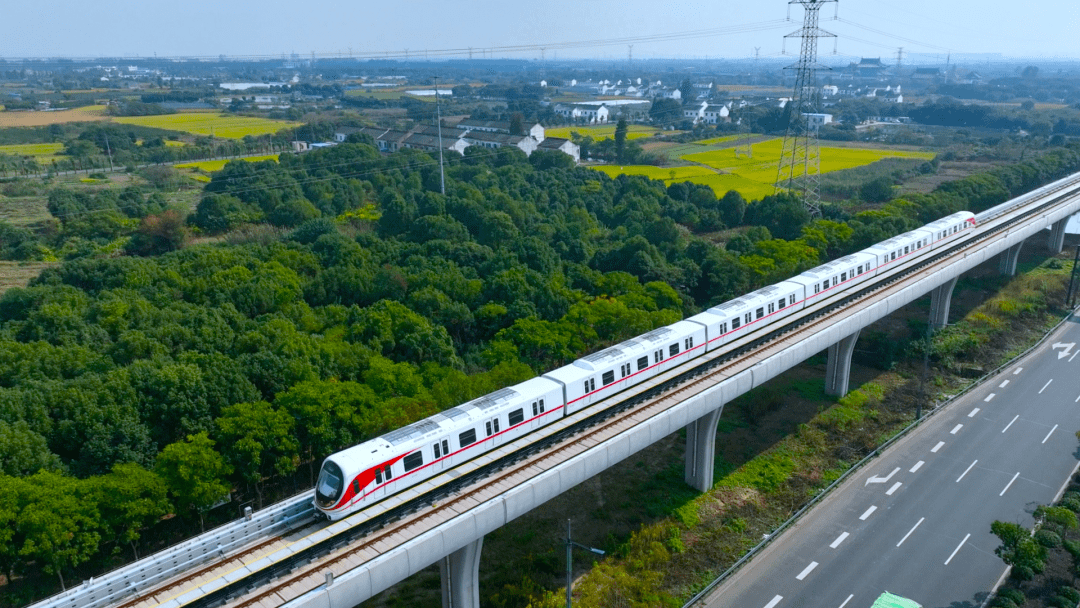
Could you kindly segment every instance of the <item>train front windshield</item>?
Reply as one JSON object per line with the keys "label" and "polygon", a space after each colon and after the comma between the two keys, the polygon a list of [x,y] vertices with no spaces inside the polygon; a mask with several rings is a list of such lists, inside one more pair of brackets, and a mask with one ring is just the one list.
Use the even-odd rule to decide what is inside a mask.
{"label": "train front windshield", "polygon": [[339,466],[331,461],[325,461],[317,483],[316,490],[316,501],[317,505],[323,508],[332,508],[340,497],[344,484],[344,476]]}

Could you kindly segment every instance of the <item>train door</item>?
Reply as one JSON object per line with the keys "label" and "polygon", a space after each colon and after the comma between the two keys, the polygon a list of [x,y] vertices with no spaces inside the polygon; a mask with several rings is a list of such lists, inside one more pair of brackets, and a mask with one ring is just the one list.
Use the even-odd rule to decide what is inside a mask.
{"label": "train door", "polygon": [[493,417],[495,418],[490,419],[485,422],[485,438],[491,438],[497,436],[500,432],[500,422],[498,417]]}
{"label": "train door", "polygon": [[394,475],[390,464],[376,466],[374,473],[374,489],[370,491],[363,501],[378,500],[387,494],[388,489],[391,485]]}
{"label": "train door", "polygon": [[449,455],[450,454],[448,438],[445,437],[440,440],[435,441],[432,445],[433,458],[432,463],[432,467],[433,472],[441,471],[450,466]]}

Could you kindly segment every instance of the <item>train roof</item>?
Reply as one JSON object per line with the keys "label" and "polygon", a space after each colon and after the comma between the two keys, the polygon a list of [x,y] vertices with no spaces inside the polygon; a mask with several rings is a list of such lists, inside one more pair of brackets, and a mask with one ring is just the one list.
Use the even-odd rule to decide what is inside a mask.
{"label": "train roof", "polygon": [[726,317],[736,315],[748,308],[753,308],[786,296],[792,293],[796,293],[803,289],[803,286],[789,280],[776,284],[768,286],[746,295],[711,308],[707,312],[720,317]]}
{"label": "train roof", "polygon": [[889,252],[906,244],[917,240],[926,235],[929,231],[924,227],[903,234],[878,243],[864,250],[866,252],[874,251],[875,252]]}
{"label": "train roof", "polygon": [[574,365],[590,371],[596,371],[610,367],[612,363],[636,357],[642,353],[652,350],[656,344],[668,342],[677,333],[669,327],[662,327],[609,348],[588,355],[574,362]]}
{"label": "train roof", "polygon": [[843,271],[844,269],[856,266],[866,261],[870,258],[876,259],[872,255],[860,252],[824,264],[802,273],[792,280],[796,280],[804,277],[813,280],[819,280],[824,277],[830,277]]}
{"label": "train roof", "polygon": [[965,221],[974,217],[973,213],[966,211],[962,211],[945,217],[923,226],[924,229],[934,230],[940,228],[953,225],[954,224],[961,221]]}

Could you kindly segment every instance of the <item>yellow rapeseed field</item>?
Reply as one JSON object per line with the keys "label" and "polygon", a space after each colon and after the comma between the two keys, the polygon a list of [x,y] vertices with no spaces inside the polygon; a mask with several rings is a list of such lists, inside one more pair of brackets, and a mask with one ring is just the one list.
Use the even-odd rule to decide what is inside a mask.
{"label": "yellow rapeseed field", "polygon": [[[774,139],[752,145],[753,157],[749,158],[743,155],[736,157],[736,148],[731,148],[684,155],[680,159],[696,164],[692,166],[667,168],[646,166],[599,166],[593,168],[612,176],[620,174],[643,175],[669,183],[687,181],[710,186],[720,197],[730,190],[737,190],[750,201],[773,194],[782,147],[782,140]],[[870,164],[884,158],[912,158],[930,160],[934,157],[934,153],[885,149],[821,147],[821,173],[843,170]]]}
{"label": "yellow rapeseed field", "polygon": [[11,127],[24,127],[45,126],[64,123],[106,120],[108,117],[104,115],[105,105],[96,105],[67,110],[49,111],[9,111],[0,112],[0,128]]}
{"label": "yellow rapeseed field", "polygon": [[[599,126],[558,127],[546,129],[545,136],[569,139],[572,131],[576,132],[583,136],[590,136],[596,141],[614,138],[616,125],[603,125]],[[633,140],[650,137],[660,130],[656,128],[642,125],[628,125],[627,139]]]}
{"label": "yellow rapeseed field", "polygon": [[[221,170],[227,162],[232,162],[232,159],[225,160],[202,161],[173,165],[177,169],[197,169],[207,173],[210,173]],[[264,155],[262,156],[256,156],[246,157],[239,159],[248,162],[256,162],[268,160],[277,161],[278,155]]]}
{"label": "yellow rapeseed field", "polygon": [[54,156],[58,154],[63,150],[63,143],[44,143],[42,144],[24,144],[0,145],[0,154],[4,154],[16,156],[33,156],[37,157]]}
{"label": "yellow rapeseed field", "polygon": [[271,134],[285,128],[299,126],[301,123],[240,116],[225,115],[220,112],[191,112],[152,116],[126,117],[115,117],[114,122],[185,132],[200,135],[239,139],[245,136]]}

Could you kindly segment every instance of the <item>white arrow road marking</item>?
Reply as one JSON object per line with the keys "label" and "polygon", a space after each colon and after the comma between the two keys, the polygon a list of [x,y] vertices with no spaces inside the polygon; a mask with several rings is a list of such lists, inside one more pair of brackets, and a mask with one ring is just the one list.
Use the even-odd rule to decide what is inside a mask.
{"label": "white arrow road marking", "polygon": [[883,484],[890,480],[896,473],[900,471],[900,467],[896,467],[887,477],[879,477],[873,476],[867,479],[866,484],[865,482],[864,487],[872,483],[881,483]]}
{"label": "white arrow road marking", "polygon": [[1052,345],[1052,349],[1056,350],[1059,349],[1063,349],[1061,353],[1058,353],[1058,360],[1063,359],[1069,357],[1072,353],[1072,349],[1077,345],[1074,343],[1056,343]]}

